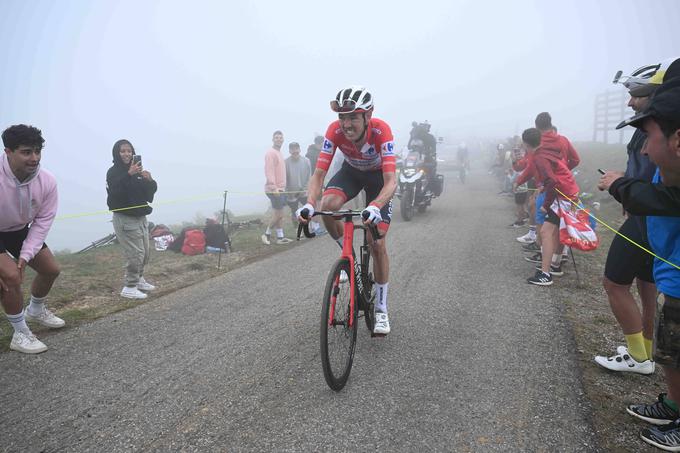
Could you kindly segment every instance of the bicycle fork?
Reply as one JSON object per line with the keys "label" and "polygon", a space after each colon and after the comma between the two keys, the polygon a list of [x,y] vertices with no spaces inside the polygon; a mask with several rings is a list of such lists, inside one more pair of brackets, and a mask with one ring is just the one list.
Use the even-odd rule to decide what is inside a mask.
{"label": "bicycle fork", "polygon": [[[356,303],[356,288],[363,292],[363,283],[360,278],[357,280],[356,275],[360,275],[360,265],[356,260],[354,254],[353,245],[354,225],[350,218],[345,220],[343,238],[343,248],[341,258],[346,259],[350,264],[349,268],[350,294],[350,303],[349,326],[352,327],[355,319],[354,314]],[[329,325],[333,324],[336,300],[336,293],[334,292],[332,299],[332,303],[329,318]],[[334,287],[338,288],[339,280],[339,275],[337,275]]]}

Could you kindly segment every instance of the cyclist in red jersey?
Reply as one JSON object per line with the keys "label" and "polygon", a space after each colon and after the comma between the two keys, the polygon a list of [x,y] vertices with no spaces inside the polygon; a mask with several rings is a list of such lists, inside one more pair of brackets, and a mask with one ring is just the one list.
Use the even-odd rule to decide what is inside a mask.
{"label": "cyclist in red jersey", "polygon": [[[321,201],[321,210],[339,210],[346,202],[365,190],[368,205],[363,212],[369,216],[365,223],[376,224],[382,235],[380,240],[370,241],[374,263],[374,273],[376,293],[374,334],[388,334],[390,330],[387,308],[387,294],[389,271],[389,262],[385,242],[385,238],[392,216],[392,198],[397,186],[393,136],[389,125],[380,119],[372,118],[373,108],[373,96],[363,87],[353,86],[340,91],[331,103],[331,109],[338,114],[339,119],[331,123],[326,133],[316,167],[308,185],[308,202],[296,212],[301,222],[307,222],[299,216],[302,210],[306,209],[312,214],[325,177],[336,149],[341,151],[345,159],[341,168],[326,186]],[[342,248],[343,226],[340,221],[324,216],[323,221],[329,233]]]}

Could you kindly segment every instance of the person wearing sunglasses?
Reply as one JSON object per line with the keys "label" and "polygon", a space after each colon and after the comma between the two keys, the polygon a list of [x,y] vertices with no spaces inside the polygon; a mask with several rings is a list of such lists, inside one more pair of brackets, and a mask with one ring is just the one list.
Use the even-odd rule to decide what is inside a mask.
{"label": "person wearing sunglasses", "polygon": [[[372,253],[375,258],[373,270],[376,284],[375,324],[374,334],[388,334],[390,330],[387,308],[387,295],[389,271],[389,263],[385,237],[392,217],[392,198],[397,187],[394,143],[390,126],[384,121],[373,117],[373,96],[365,87],[352,86],[339,91],[330,103],[332,111],[338,114],[338,119],[330,124],[325,135],[317,164],[308,186],[308,202],[295,213],[301,222],[308,222],[299,215],[306,208],[311,216],[314,212],[317,198],[321,191],[324,179],[337,149],[343,153],[344,161],[340,170],[331,178],[323,192],[320,206],[322,210],[337,210],[365,189],[368,204],[363,211],[367,217],[366,224],[376,224],[383,238],[371,242]],[[325,215],[323,220],[329,234],[342,248],[343,226],[341,222]]]}

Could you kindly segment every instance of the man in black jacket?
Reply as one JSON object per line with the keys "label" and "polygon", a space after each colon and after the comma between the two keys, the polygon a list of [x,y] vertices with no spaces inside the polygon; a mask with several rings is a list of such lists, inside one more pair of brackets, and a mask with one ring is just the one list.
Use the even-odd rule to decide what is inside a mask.
{"label": "man in black jacket", "polygon": [[650,404],[637,404],[628,406],[627,413],[655,425],[642,430],[640,434],[644,441],[668,451],[680,451],[680,242],[680,77],[665,80],[644,111],[621,123],[617,128],[629,125],[643,129],[647,135],[647,141],[642,151],[659,167],[651,183],[623,177],[614,172],[606,172],[599,181],[598,188],[609,191],[632,214],[645,215],[649,243],[655,256],[654,267],[654,280],[663,300],[658,306],[655,323],[653,355],[655,362],[663,367],[668,393],[662,393],[656,401]]}
{"label": "man in black jacket", "polygon": [[[602,356],[595,356],[596,363],[612,371],[652,374],[656,368],[652,357],[652,345],[656,298],[656,288],[652,274],[653,257],[641,249],[633,245],[621,236],[617,235],[612,240],[605,265],[603,283],[612,310],[624,333],[626,345],[617,347],[616,354],[610,357]],[[627,147],[628,157],[626,172],[619,175],[638,180],[651,182],[656,170],[654,163],[642,152],[647,136],[641,129],[637,129]],[[623,82],[631,97],[628,105],[637,113],[642,112],[648,105],[649,99],[659,84],[640,79]],[[649,249],[646,233],[645,218],[624,212],[626,219],[618,232]],[[631,292],[631,286],[635,279],[641,302],[640,311]]]}
{"label": "man in black jacket", "polygon": [[152,202],[157,186],[150,173],[143,168],[141,158],[137,158],[132,144],[127,140],[119,140],[114,144],[112,152],[114,165],[107,171],[107,203],[109,208],[113,213],[113,219],[114,231],[124,251],[127,262],[124,286],[121,292],[122,297],[137,299],[143,299],[148,296],[144,291],[150,291],[156,288],[143,278],[144,266],[148,264],[150,253],[148,224],[146,216],[153,211],[147,202]]}

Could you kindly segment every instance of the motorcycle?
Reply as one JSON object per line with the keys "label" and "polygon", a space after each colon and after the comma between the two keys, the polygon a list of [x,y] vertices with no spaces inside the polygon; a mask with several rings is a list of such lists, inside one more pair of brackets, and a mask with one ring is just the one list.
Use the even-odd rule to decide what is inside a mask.
{"label": "motorcycle", "polygon": [[[434,168],[421,160],[421,154],[419,150],[413,148],[404,160],[399,173],[399,183],[397,196],[400,200],[400,208],[402,218],[406,221],[410,221],[414,215],[414,211],[421,213],[425,212],[427,207],[431,205],[431,200],[441,195],[443,188],[443,175],[437,175],[433,180],[428,173],[434,171]],[[434,180],[434,185],[430,182]]]}

